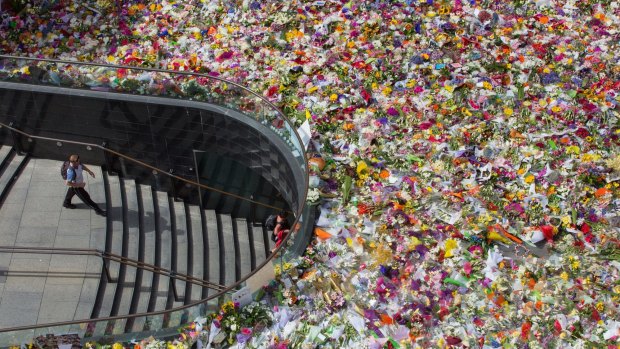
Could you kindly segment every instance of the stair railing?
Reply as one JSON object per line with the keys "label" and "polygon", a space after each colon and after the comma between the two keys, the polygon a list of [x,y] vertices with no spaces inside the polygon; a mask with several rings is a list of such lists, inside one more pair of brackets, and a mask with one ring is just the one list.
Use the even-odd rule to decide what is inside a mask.
{"label": "stair railing", "polygon": [[[54,254],[84,256],[95,256],[101,258],[104,272],[108,283],[116,283],[119,281],[112,277],[109,269],[108,262],[115,262],[147,271],[157,274],[169,277],[176,286],[174,280],[178,280],[188,282],[202,287],[206,287],[218,291],[225,291],[227,287],[217,284],[193,276],[175,272],[158,266],[112,253],[96,249],[70,248],[27,247],[17,246],[0,246],[0,253],[41,254]],[[173,292],[177,301],[183,300],[178,296],[175,285]]]}
{"label": "stair railing", "polygon": [[[159,174],[161,174],[203,189],[208,190],[233,197],[236,199],[246,201],[261,206],[278,211],[283,210],[279,207],[274,206],[219,189],[200,183],[181,177],[167,171],[159,169],[144,162],[106,147],[102,145],[90,143],[47,137],[33,135],[16,128],[12,125],[8,125],[0,121],[0,127],[5,128],[15,135],[16,134],[26,137],[28,139],[37,139],[54,142],[66,143],[84,146],[85,147],[96,148],[124,159],[132,162],[140,166],[148,169]],[[288,211],[290,213],[294,212]]]}

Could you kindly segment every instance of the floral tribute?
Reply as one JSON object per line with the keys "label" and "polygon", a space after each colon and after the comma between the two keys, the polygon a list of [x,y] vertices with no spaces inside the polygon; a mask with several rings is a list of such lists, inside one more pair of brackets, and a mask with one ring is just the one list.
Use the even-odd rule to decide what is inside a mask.
{"label": "floral tribute", "polygon": [[[497,348],[616,348],[620,343],[620,207],[620,179],[619,48],[620,2],[583,0],[490,1],[486,0],[322,1],[208,1],[180,2],[165,0],[154,3],[123,1],[112,6],[109,2],[57,2],[44,8],[29,5],[18,14],[3,11],[0,34],[0,48],[7,53],[194,71],[236,81],[262,94],[299,125],[308,120],[312,134],[312,162],[311,202],[320,207],[315,239],[306,256],[277,267],[277,280],[265,290],[274,307],[274,325],[226,336],[238,347],[288,348],[323,347],[379,348],[470,347]],[[118,73],[118,84],[132,77]]]}

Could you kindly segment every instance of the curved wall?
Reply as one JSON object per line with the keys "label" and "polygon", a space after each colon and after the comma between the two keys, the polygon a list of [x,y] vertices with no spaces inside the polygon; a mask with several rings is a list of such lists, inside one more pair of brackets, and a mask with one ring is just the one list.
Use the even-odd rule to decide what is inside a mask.
{"label": "curved wall", "polygon": [[74,89],[4,82],[0,82],[0,120],[34,135],[92,143],[105,144],[106,147],[143,161],[162,170],[168,170],[179,176],[195,181],[193,150],[213,152],[245,164],[277,188],[294,211],[298,210],[300,197],[304,192],[304,169],[299,167],[288,147],[270,128],[233,110],[208,103],[167,98]]}

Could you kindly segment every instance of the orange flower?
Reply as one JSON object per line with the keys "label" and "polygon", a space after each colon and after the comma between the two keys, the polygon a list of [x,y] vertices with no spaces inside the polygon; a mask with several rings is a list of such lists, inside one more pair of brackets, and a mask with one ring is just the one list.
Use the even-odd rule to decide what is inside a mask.
{"label": "orange flower", "polygon": [[611,193],[611,191],[604,187],[603,187],[596,190],[595,195],[598,199],[599,198],[606,195],[606,194]]}
{"label": "orange flower", "polygon": [[390,325],[394,323],[393,319],[388,315],[386,314],[382,314],[381,317],[381,321],[383,324]]}
{"label": "orange flower", "polygon": [[388,178],[390,174],[388,170],[384,169],[382,169],[380,173],[380,177],[383,179],[384,179]]}

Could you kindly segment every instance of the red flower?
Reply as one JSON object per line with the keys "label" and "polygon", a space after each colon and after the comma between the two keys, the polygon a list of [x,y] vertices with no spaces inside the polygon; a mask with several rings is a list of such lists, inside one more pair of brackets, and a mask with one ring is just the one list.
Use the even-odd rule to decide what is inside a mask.
{"label": "red flower", "polygon": [[267,97],[273,97],[271,96],[275,95],[279,88],[278,86],[272,86],[268,89],[267,93]]}
{"label": "red flower", "polygon": [[579,128],[575,133],[578,137],[583,139],[584,138],[590,136],[590,134],[588,130],[584,128]]}
{"label": "red flower", "polygon": [[586,234],[590,233],[591,229],[588,224],[585,224],[585,223],[581,226],[580,230],[585,234]]}

